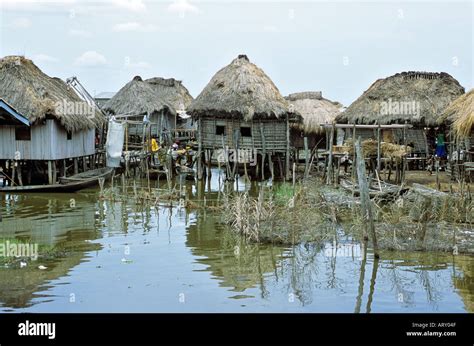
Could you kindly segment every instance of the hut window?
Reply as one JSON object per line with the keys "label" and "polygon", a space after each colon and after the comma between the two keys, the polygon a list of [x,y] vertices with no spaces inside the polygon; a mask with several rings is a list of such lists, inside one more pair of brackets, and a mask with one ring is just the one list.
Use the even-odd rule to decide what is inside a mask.
{"label": "hut window", "polygon": [[31,139],[31,132],[29,127],[24,126],[20,126],[15,128],[15,140],[20,141],[20,140],[25,141],[30,141]]}
{"label": "hut window", "polygon": [[72,140],[72,132],[71,131],[67,131],[67,140]]}
{"label": "hut window", "polygon": [[251,127],[241,127],[240,130],[241,136],[244,137],[250,137],[252,136]]}
{"label": "hut window", "polygon": [[215,134],[218,135],[225,135],[225,126],[221,125],[216,125],[216,129]]}

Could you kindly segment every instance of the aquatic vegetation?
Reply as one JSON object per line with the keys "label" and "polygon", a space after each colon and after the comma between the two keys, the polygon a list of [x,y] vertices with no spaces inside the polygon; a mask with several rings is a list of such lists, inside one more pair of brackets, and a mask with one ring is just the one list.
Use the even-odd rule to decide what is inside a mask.
{"label": "aquatic vegetation", "polygon": [[330,239],[334,231],[330,224],[333,217],[331,211],[320,195],[312,193],[302,185],[298,184],[293,191],[286,185],[274,190],[265,191],[262,187],[258,192],[258,196],[252,196],[247,192],[225,195],[223,202],[223,210],[222,214],[224,221],[235,232],[241,234],[247,239],[251,241],[295,244],[304,241],[319,241]]}

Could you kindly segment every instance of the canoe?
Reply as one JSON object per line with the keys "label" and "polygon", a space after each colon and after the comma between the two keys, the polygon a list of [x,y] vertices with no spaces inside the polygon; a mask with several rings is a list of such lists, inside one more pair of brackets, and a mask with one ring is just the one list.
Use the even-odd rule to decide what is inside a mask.
{"label": "canoe", "polygon": [[74,192],[85,188],[94,186],[98,184],[100,178],[106,180],[110,178],[114,170],[115,169],[107,167],[105,168],[101,168],[77,174],[70,177],[61,177],[59,183],[48,185],[38,185],[14,186],[0,187],[0,192],[46,192],[53,193]]}

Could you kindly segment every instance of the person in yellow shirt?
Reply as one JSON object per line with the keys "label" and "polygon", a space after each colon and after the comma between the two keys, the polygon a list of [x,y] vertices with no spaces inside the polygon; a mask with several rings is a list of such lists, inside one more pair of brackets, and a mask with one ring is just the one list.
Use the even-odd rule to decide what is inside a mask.
{"label": "person in yellow shirt", "polygon": [[153,153],[158,151],[159,149],[158,143],[157,142],[155,138],[152,138],[151,143],[151,149]]}

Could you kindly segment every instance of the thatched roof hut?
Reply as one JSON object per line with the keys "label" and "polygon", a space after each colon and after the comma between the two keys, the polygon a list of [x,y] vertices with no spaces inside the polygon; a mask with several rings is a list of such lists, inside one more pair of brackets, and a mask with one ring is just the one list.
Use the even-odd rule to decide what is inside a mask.
{"label": "thatched roof hut", "polygon": [[186,110],[193,100],[193,98],[186,87],[181,83],[183,82],[172,78],[167,79],[159,77],[155,77],[146,80],[155,90],[161,99],[162,99],[167,103],[172,106],[174,110]]}
{"label": "thatched roof hut", "polygon": [[340,113],[343,105],[336,101],[331,101],[322,97],[322,92],[309,91],[307,92],[292,93],[284,98],[290,103],[290,109],[293,105],[295,111],[302,115],[303,119],[303,123],[295,124],[292,125],[295,129],[304,131],[305,134],[318,134],[323,132],[323,128],[319,125],[326,123],[332,123],[337,115]]}
{"label": "thatched roof hut", "polygon": [[104,105],[104,109],[112,114],[121,115],[136,115],[158,113],[162,111],[171,115],[176,116],[178,110],[185,108],[191,103],[192,97],[187,89],[183,86],[181,82],[172,78],[168,79],[157,77],[144,80],[139,76],[136,76],[121,89]]}
{"label": "thatched roof hut", "polygon": [[450,105],[446,110],[443,115],[442,119],[452,123],[452,129],[455,135],[460,138],[465,138],[470,136],[474,130],[474,89],[471,89],[469,92],[459,97],[454,101]]}
{"label": "thatched roof hut", "polygon": [[355,101],[342,113],[336,117],[336,121],[340,123],[363,124],[377,124],[408,123],[418,126],[438,126],[438,119],[452,101],[464,93],[464,89],[457,80],[447,73],[412,72],[399,73],[384,79],[377,80]]}
{"label": "thatched roof hut", "polygon": [[4,100],[13,107],[33,124],[37,123],[47,118],[51,117],[56,119],[69,131],[73,132],[93,128],[100,125],[104,120],[100,112],[96,110],[92,110],[93,116],[82,114],[76,114],[66,107],[57,107],[58,103],[65,104],[63,103],[73,104],[75,109],[81,110],[88,109],[91,107],[76,94],[73,89],[69,88],[65,82],[58,78],[52,78],[45,74],[30,60],[21,56],[8,56],[0,59],[0,98]]}
{"label": "thatched roof hut", "polygon": [[196,117],[204,116],[218,118],[232,118],[241,119],[245,121],[250,121],[254,119],[285,119],[287,114],[292,119],[300,120],[302,118],[298,114],[290,111],[288,102],[283,97],[275,85],[262,69],[250,62],[246,55],[239,55],[236,59],[216,73],[204,89],[189,107],[188,113]]}

